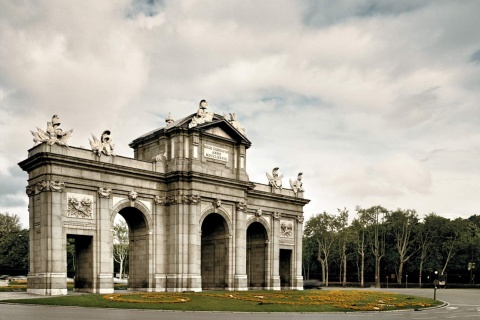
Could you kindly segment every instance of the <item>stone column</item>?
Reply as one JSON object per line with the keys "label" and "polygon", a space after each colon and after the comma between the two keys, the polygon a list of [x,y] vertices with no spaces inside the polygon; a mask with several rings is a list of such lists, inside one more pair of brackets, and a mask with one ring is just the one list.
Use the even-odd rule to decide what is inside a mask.
{"label": "stone column", "polygon": [[272,245],[271,264],[271,282],[270,286],[272,290],[281,290],[281,285],[279,271],[279,259],[280,251],[279,247],[280,233],[280,220],[281,214],[275,211],[272,216],[272,237],[271,241]]}
{"label": "stone column", "polygon": [[114,291],[113,284],[113,263],[112,259],[113,255],[113,244],[112,221],[110,220],[111,197],[111,189],[103,188],[98,188],[96,223],[96,239],[94,239],[95,257],[96,255],[96,284],[93,292],[102,294],[111,293]]}
{"label": "stone column", "polygon": [[247,205],[243,202],[241,202],[236,204],[236,219],[235,223],[236,227],[235,234],[235,266],[234,285],[234,289],[240,291],[248,290],[248,286],[246,270],[246,242],[245,213],[247,209]]}
{"label": "stone column", "polygon": [[186,203],[189,204],[188,229],[188,277],[187,286],[189,291],[202,291],[201,269],[199,253],[201,250],[201,238],[199,235],[199,222],[201,197],[198,195],[194,195],[190,194],[185,196]]}
{"label": "stone column", "polygon": [[64,184],[58,181],[45,180],[36,184],[36,203],[33,209],[34,225],[35,234],[34,239],[29,243],[34,245],[35,254],[32,258],[36,261],[32,263],[34,270],[30,270],[28,278],[27,292],[36,294],[47,295],[67,295],[66,278],[66,236],[63,229],[62,208],[62,203]]}
{"label": "stone column", "polygon": [[295,258],[294,278],[293,289],[303,290],[302,262],[302,254],[303,246],[302,248],[303,234],[303,228],[304,216],[298,216],[296,225]]}
{"label": "stone column", "polygon": [[154,291],[161,292],[166,291],[166,285],[167,263],[168,259],[167,252],[167,245],[168,241],[166,231],[167,222],[168,224],[166,205],[166,197],[160,196],[155,196],[155,207],[153,215],[154,245],[153,247],[154,253],[154,276],[153,283]]}

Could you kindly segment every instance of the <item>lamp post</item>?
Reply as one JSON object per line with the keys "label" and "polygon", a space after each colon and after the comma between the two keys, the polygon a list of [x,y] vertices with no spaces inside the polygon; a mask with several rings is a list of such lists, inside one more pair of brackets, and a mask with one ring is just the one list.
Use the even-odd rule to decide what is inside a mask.
{"label": "lamp post", "polygon": [[436,293],[438,282],[438,271],[433,272],[435,273],[434,286],[434,298],[432,299],[436,300]]}
{"label": "lamp post", "polygon": [[405,283],[407,289],[408,287],[408,274],[406,274],[406,282]]}

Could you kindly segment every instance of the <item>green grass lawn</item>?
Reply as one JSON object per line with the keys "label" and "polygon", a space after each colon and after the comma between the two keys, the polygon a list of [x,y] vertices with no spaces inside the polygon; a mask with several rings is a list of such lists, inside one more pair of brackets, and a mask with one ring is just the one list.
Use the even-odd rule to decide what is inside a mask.
{"label": "green grass lawn", "polygon": [[[200,293],[158,293],[136,292],[117,294],[92,294],[76,295],[34,299],[10,300],[4,302],[28,304],[73,306],[105,308],[144,309],[194,311],[271,312],[342,312],[365,311],[380,311],[406,309],[419,309],[439,305],[441,302],[426,298],[390,293],[386,293],[362,290],[310,290],[308,291],[248,291],[240,292],[218,291],[207,291]],[[170,301],[179,301],[174,304]]]}

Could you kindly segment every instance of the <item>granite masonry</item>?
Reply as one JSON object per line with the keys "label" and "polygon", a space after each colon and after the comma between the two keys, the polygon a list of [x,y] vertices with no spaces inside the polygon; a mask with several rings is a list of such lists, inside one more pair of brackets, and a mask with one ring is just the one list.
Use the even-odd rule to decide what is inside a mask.
{"label": "granite masonry", "polygon": [[148,133],[134,140],[130,144],[134,151],[134,159],[115,156],[110,130],[105,130],[100,137],[90,140],[91,150],[68,146],[68,140],[73,132],[61,130],[59,117],[55,115],[47,125],[47,130],[32,131],[36,145],[28,152],[28,158],[18,165],[30,175],[26,191],[29,197],[30,261],[27,292],[44,295],[61,295],[67,293],[67,272],[66,249],[67,238],[74,238],[77,263],[75,278],[75,290],[96,293],[113,293],[113,225],[117,213],[124,217],[129,227],[129,289],[165,292],[198,291],[211,289],[234,290],[265,289],[303,289],[302,264],[303,207],[310,201],[304,198],[300,172],[296,180],[290,180],[291,189],[282,188],[282,177],[277,166],[267,175],[266,184],[250,182],[246,169],[247,150],[252,145],[233,113],[229,117],[208,111],[206,101],[202,100],[196,113],[176,121],[169,116],[164,127]]}

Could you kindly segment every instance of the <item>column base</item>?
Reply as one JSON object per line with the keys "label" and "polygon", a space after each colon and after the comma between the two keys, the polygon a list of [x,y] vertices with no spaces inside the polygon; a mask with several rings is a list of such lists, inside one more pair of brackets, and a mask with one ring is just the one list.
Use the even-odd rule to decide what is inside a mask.
{"label": "column base", "polygon": [[248,280],[247,275],[235,275],[234,278],[234,289],[238,291],[247,291],[248,289]]}
{"label": "column base", "polygon": [[67,281],[65,273],[30,273],[27,277],[27,292],[32,294],[45,295],[49,296],[52,295],[67,295]]}

